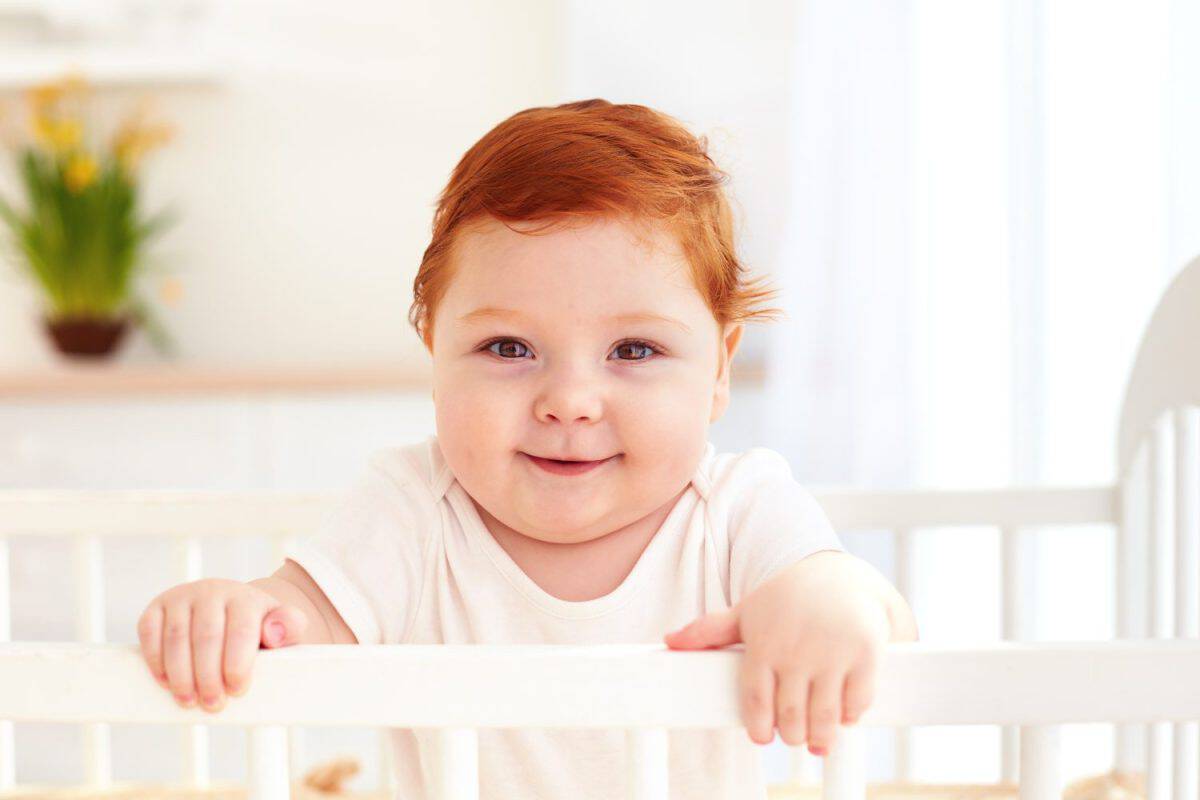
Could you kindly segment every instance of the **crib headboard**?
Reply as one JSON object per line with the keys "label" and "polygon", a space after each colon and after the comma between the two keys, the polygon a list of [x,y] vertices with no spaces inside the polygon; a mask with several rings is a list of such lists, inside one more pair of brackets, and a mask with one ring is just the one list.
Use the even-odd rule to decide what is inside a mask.
{"label": "crib headboard", "polygon": [[[1185,266],[1166,288],[1145,329],[1128,379],[1119,419],[1117,443],[1117,470],[1121,520],[1116,537],[1116,630],[1118,638],[1194,639],[1200,635],[1200,413],[1200,257]],[[1144,729],[1122,724],[1115,729],[1117,768],[1128,771],[1145,765],[1147,795],[1152,798],[1166,797],[1174,783],[1177,797],[1193,793],[1199,768],[1195,742],[1196,731],[1189,727],[1175,726],[1174,766],[1172,762],[1170,725],[1155,723]]]}
{"label": "crib headboard", "polygon": [[1118,474],[1127,475],[1139,447],[1164,412],[1184,406],[1200,406],[1200,256],[1181,270],[1166,289],[1152,315],[1141,340],[1132,369],[1128,377],[1120,414],[1117,453]]}

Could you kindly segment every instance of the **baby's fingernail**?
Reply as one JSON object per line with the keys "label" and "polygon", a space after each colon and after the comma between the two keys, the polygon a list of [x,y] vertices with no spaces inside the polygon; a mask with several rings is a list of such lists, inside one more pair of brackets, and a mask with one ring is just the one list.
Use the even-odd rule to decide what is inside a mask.
{"label": "baby's fingernail", "polygon": [[283,640],[285,635],[285,629],[282,623],[276,621],[268,624],[268,635],[272,644],[277,644]]}
{"label": "baby's fingernail", "polygon": [[195,703],[195,699],[194,695],[188,694],[189,695],[178,696],[177,698],[178,702],[186,707],[190,707]]}
{"label": "baby's fingernail", "polygon": [[809,746],[809,752],[813,755],[822,757],[826,755],[827,750],[823,747]]}

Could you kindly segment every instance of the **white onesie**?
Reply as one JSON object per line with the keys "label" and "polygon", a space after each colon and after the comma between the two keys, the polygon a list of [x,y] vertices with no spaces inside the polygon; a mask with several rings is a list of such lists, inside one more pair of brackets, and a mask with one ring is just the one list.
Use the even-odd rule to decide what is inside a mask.
{"label": "white onesie", "polygon": [[[818,551],[845,549],[818,503],[793,478],[786,460],[777,452],[757,446],[742,453],[717,453],[710,441],[691,482],[623,582],[608,595],[585,601],[565,601],[546,593],[526,575],[488,532],[471,500],[445,463],[435,435],[422,442],[374,451],[367,469],[312,536],[300,541],[285,554],[307,570],[362,644],[551,644],[662,643],[663,635],[709,612],[728,609],[778,570]],[[481,800],[608,800],[626,795],[626,736],[621,730],[480,729],[479,770]],[[760,748],[741,729],[675,730],[669,733],[670,798],[674,800],[766,798]],[[400,799],[422,800],[433,795],[425,769],[434,745],[428,730],[395,729],[392,734]]]}

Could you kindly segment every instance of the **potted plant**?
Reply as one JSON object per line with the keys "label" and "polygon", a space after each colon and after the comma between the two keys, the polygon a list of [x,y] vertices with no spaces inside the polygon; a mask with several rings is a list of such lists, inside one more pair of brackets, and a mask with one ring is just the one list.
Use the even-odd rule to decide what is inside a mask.
{"label": "potted plant", "polygon": [[137,166],[146,151],[168,140],[173,133],[167,125],[147,125],[139,114],[126,117],[103,147],[89,140],[83,118],[89,88],[80,77],[71,77],[38,86],[26,93],[32,137],[15,148],[15,166],[22,203],[11,202],[0,196],[0,215],[10,235],[14,259],[33,280],[43,300],[42,323],[59,351],[70,357],[98,358],[114,353],[127,329],[139,324],[159,352],[172,353],[174,345],[146,302],[137,294],[136,279],[148,268],[144,245],[172,222],[168,212],[146,217],[139,208]]}

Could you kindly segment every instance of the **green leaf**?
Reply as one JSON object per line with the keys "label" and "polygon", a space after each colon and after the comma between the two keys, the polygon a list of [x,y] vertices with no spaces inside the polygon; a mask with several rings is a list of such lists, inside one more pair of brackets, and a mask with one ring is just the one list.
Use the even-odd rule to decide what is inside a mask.
{"label": "green leaf", "polygon": [[143,329],[152,345],[162,354],[174,357],[178,352],[175,342],[163,326],[149,304],[139,297],[135,297],[131,304],[132,316]]}

